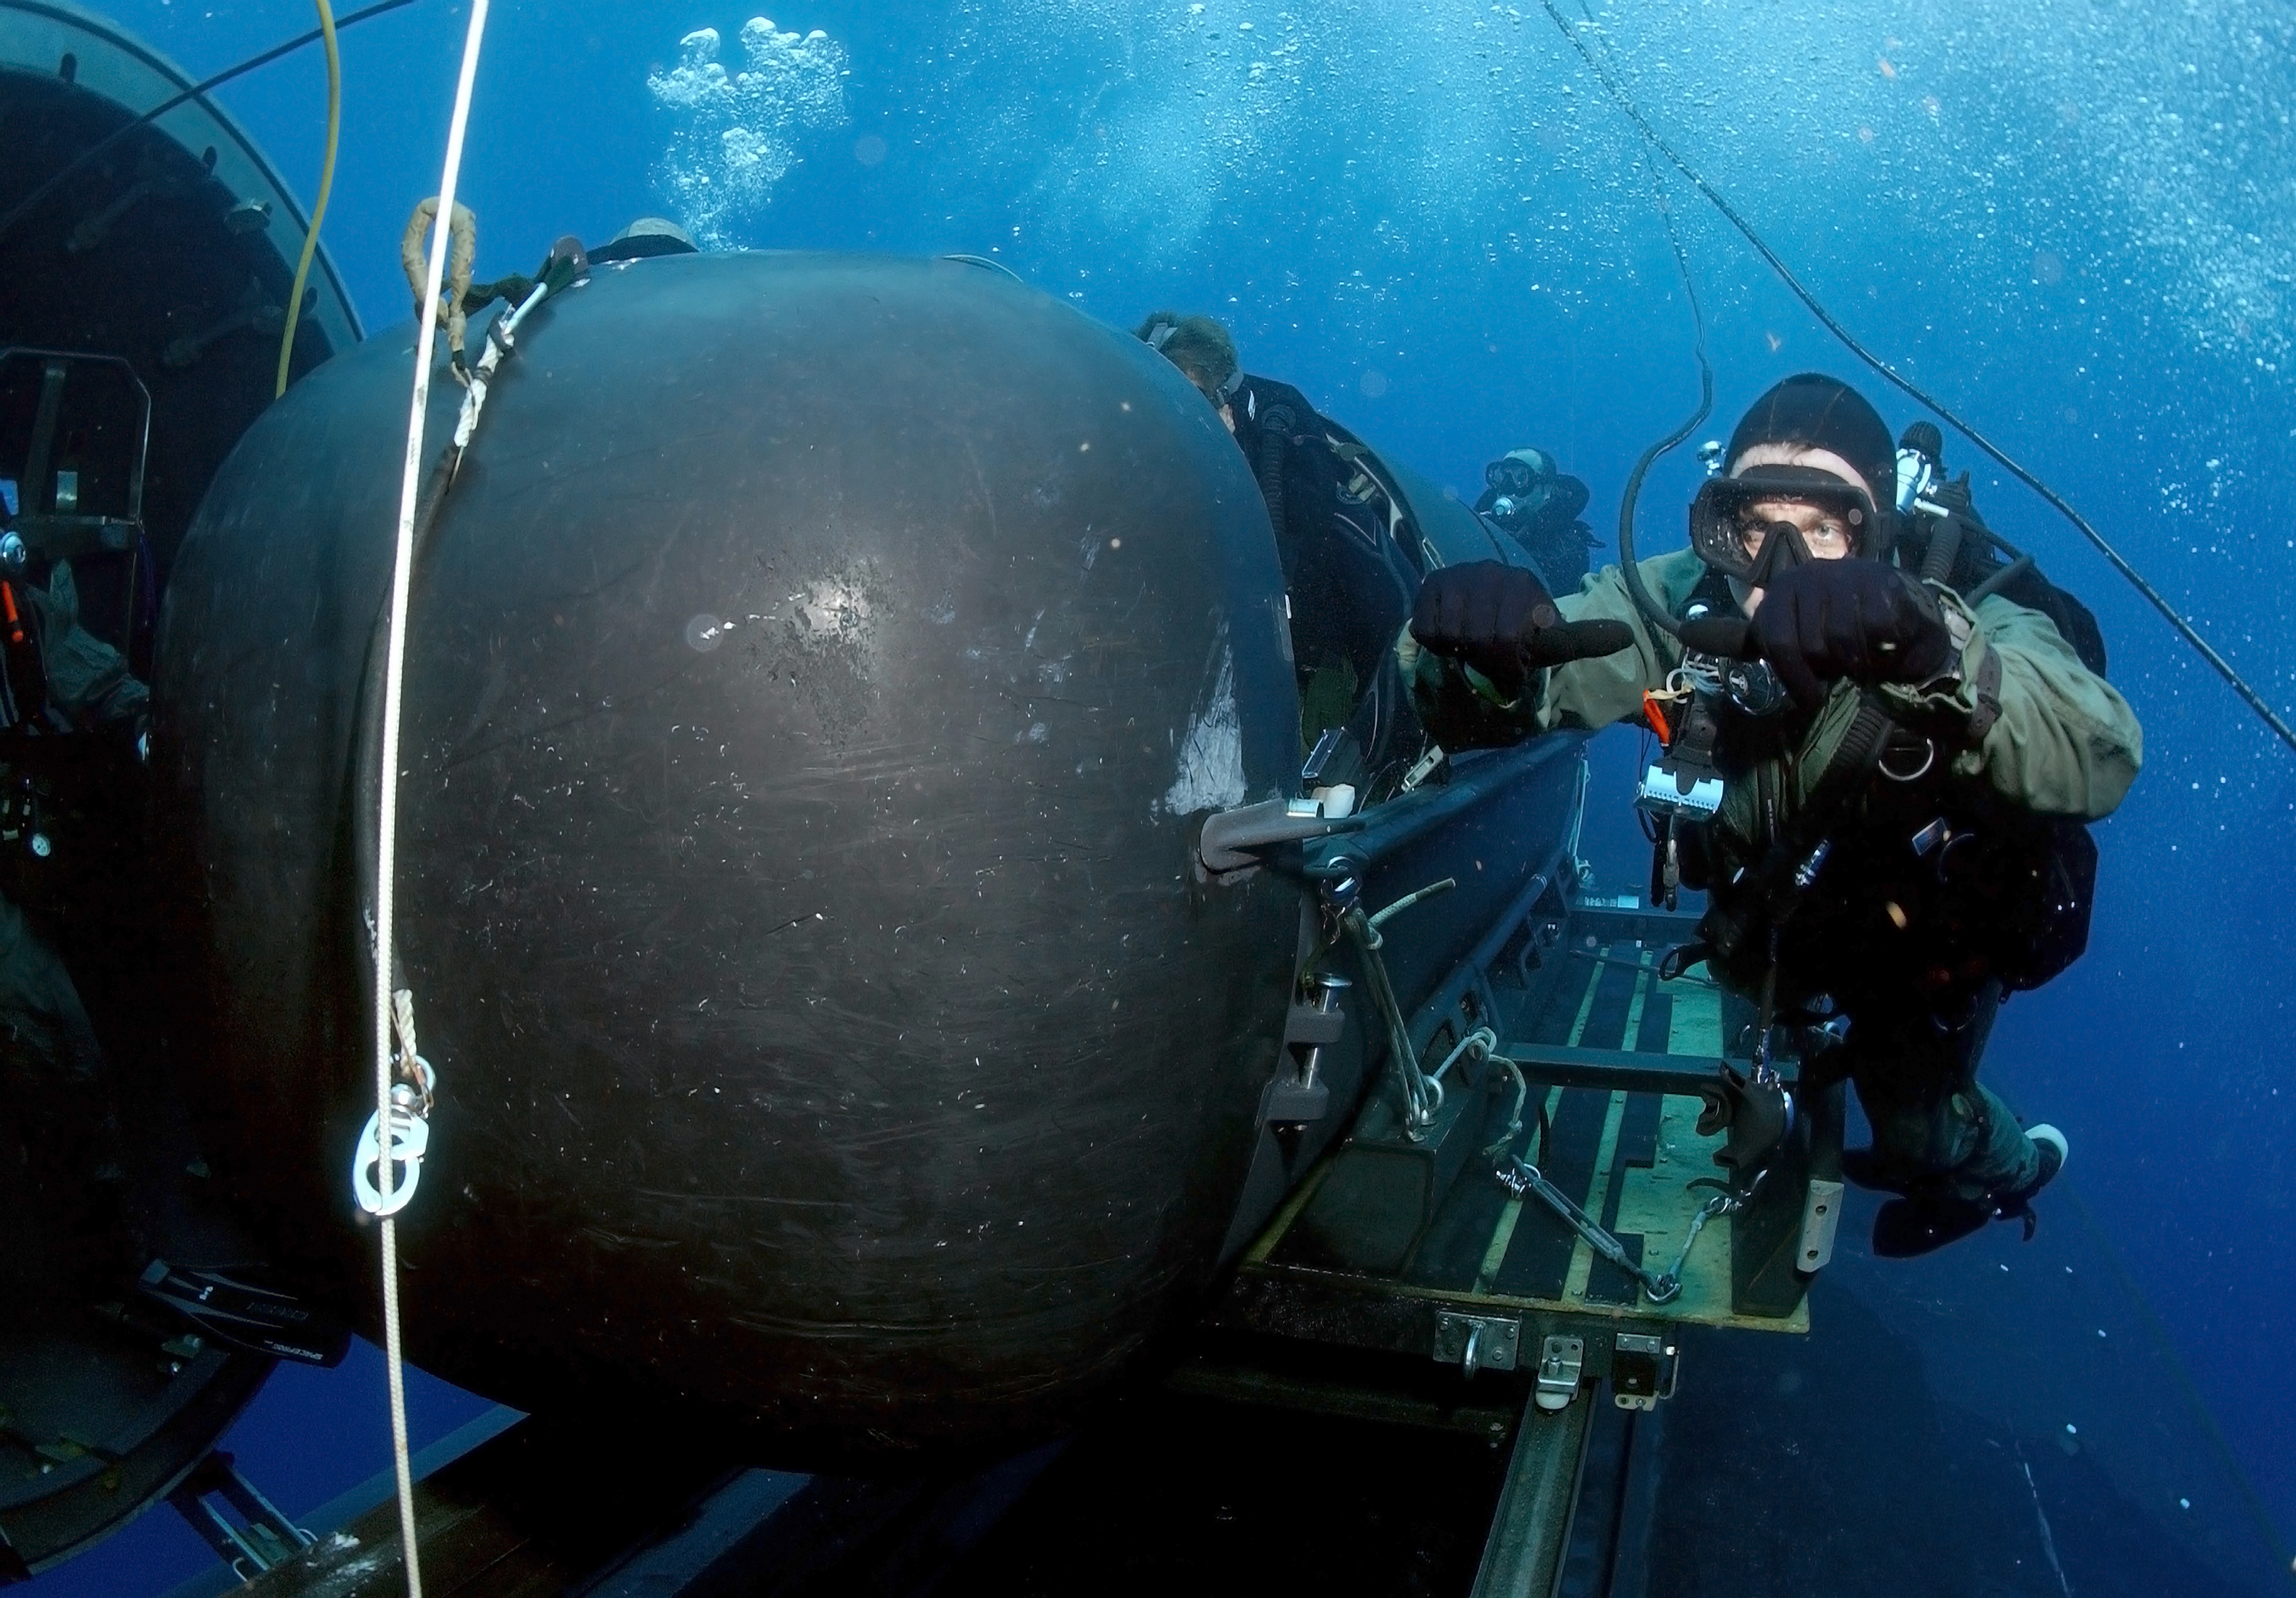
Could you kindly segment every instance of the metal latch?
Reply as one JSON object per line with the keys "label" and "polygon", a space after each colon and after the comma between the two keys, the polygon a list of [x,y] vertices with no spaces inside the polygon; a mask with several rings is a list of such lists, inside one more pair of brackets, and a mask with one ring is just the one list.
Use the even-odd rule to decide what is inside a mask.
{"label": "metal latch", "polygon": [[1557,1334],[1546,1337],[1538,1370],[1534,1403],[1540,1410],[1554,1413],[1566,1408],[1576,1396],[1584,1365],[1584,1338]]}
{"label": "metal latch", "polygon": [[1438,1363],[1458,1363],[1470,1379],[1480,1369],[1512,1371],[1517,1367],[1521,1327],[1519,1319],[1476,1316],[1447,1312],[1439,1312],[1432,1356]]}
{"label": "metal latch", "polygon": [[1620,1332],[1615,1335],[1611,1364],[1613,1401],[1621,1410],[1652,1411],[1660,1400],[1671,1397],[1674,1391],[1677,1349],[1663,1337],[1656,1334]]}
{"label": "metal latch", "polygon": [[[1338,998],[1351,986],[1344,978],[1322,972],[1312,981],[1313,1003],[1293,1004],[1290,1012],[1279,1071],[1263,1095],[1262,1122],[1302,1124],[1320,1120],[1329,1109],[1329,1088],[1318,1078],[1323,1048],[1342,1037],[1347,1014],[1337,1007]],[[1293,1053],[1304,1048],[1304,1055]]]}
{"label": "metal latch", "polygon": [[1398,793],[1406,793],[1413,791],[1429,780],[1447,759],[1446,751],[1439,745],[1431,745],[1424,754],[1406,773],[1399,785]]}
{"label": "metal latch", "polygon": [[1831,1262],[1845,1186],[1841,1182],[1813,1179],[1808,1184],[1800,1232],[1797,1270],[1814,1273]]}

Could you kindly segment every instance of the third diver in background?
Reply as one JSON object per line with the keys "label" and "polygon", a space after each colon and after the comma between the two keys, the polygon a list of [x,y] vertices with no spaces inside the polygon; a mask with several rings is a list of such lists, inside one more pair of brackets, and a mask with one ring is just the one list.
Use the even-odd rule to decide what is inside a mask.
{"label": "third diver in background", "polygon": [[1552,591],[1574,590],[1590,572],[1589,550],[1598,542],[1580,517],[1590,497],[1587,485],[1578,478],[1560,471],[1552,455],[1533,447],[1514,448],[1485,467],[1486,490],[1472,507],[1498,526],[1529,555]]}
{"label": "third diver in background", "polygon": [[[1644,590],[1671,627],[1648,616],[1617,566],[1557,602],[1521,569],[1482,561],[1431,572],[1397,652],[1432,735],[1449,747],[1506,742],[1551,727],[1652,720],[1667,745],[1642,794],[1658,836],[1653,896],[1682,884],[1710,895],[1696,942],[1669,960],[1672,973],[1695,959],[1759,1008],[1752,1077],[1726,1076],[1710,1117],[1729,1122],[1741,1181],[1753,1177],[1765,1151],[1746,1125],[1779,1122],[1784,1089],[1767,1066],[1773,1039],[1799,1039],[1800,1093],[1848,1079],[1873,1126],[1873,1146],[1844,1154],[1849,1179],[1894,1194],[1874,1222],[1877,1254],[1923,1254],[2002,1217],[2031,1221],[2030,1202],[2064,1165],[2068,1140],[2047,1125],[2026,1128],[1975,1074],[2005,993],[2039,985],[2081,951],[2095,852],[2080,824],[2112,812],[2140,768],[2142,733],[2131,709],[2045,612],[2087,614],[2027,569],[1988,584],[1921,579],[1899,543],[1896,458],[1885,424],[1864,397],[1832,378],[1808,373],[1778,383],[1747,412],[1692,508],[1692,547],[1639,562]],[[1603,658],[1572,660],[1556,635],[1603,621],[1618,626],[1632,643]]]}

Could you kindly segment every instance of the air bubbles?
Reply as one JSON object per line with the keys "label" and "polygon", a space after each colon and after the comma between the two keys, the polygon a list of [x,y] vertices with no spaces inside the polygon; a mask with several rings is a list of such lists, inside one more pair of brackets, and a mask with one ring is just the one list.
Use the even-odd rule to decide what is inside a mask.
{"label": "air bubbles", "polygon": [[819,29],[803,35],[778,30],[770,19],[759,17],[744,23],[738,36],[747,61],[742,70],[730,74],[718,59],[722,40],[715,29],[700,29],[681,38],[679,65],[648,76],[647,87],[655,102],[680,118],[662,162],[660,179],[697,242],[709,249],[732,244],[730,233],[767,204],[783,176],[800,158],[797,144],[802,134],[838,127],[847,120],[842,86],[849,62],[845,48]]}

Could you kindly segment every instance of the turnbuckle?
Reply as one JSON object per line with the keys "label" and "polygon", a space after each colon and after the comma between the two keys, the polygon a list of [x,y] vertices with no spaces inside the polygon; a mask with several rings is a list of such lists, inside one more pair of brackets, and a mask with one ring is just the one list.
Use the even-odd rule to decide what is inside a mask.
{"label": "turnbuckle", "polygon": [[1635,1279],[1652,1303],[1664,1305],[1678,1296],[1682,1286],[1677,1271],[1655,1274],[1636,1262],[1615,1235],[1603,1228],[1533,1165],[1516,1157],[1493,1171],[1497,1181],[1517,1200],[1535,1195],[1596,1252]]}
{"label": "turnbuckle", "polygon": [[1654,1274],[1635,1260],[1615,1235],[1598,1224],[1533,1165],[1516,1157],[1493,1172],[1497,1181],[1517,1200],[1535,1195],[1595,1250],[1636,1280],[1646,1298],[1654,1305],[1665,1305],[1677,1297],[1683,1286],[1681,1274],[1699,1234],[1711,1219],[1738,1211],[1751,1199],[1765,1173],[1759,1173],[1742,1193],[1726,1189],[1707,1199],[1692,1216],[1683,1243],[1668,1270]]}

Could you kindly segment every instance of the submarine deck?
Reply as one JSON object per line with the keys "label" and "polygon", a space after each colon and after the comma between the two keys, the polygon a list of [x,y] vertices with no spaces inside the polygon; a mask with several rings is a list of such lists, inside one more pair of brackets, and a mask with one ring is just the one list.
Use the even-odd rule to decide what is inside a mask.
{"label": "submarine deck", "polygon": [[[1659,957],[1687,937],[1686,918],[1598,904],[1573,911],[1546,956],[1550,979],[1498,993],[1499,1052],[1521,1062],[1551,1133],[1543,1138],[1534,1112],[1508,1151],[1536,1163],[1643,1266],[1662,1270],[1680,1256],[1692,1219],[1725,1174],[1712,1160],[1725,1135],[1700,1134],[1698,1082],[1708,1079],[1751,1013],[1696,969],[1670,982],[1659,979]],[[1409,1212],[1423,1194],[1392,1180],[1360,1179],[1348,1168],[1364,1163],[1365,1146],[1351,1140],[1324,1158],[1244,1256],[1226,1309],[1229,1317],[1264,1331],[1300,1330],[1303,1302],[1319,1306],[1310,1317],[1324,1331],[1397,1317],[1345,1307],[1348,1297],[1475,1316],[1533,1315],[1802,1332],[1809,1329],[1806,1300],[1795,1294],[1789,1312],[1743,1307],[1734,1287],[1736,1217],[1710,1218],[1682,1260],[1680,1295],[1660,1306],[1537,1200],[1515,1197],[1478,1172],[1463,1173],[1419,1215]],[[1390,1239],[1382,1258],[1365,1238]]]}

